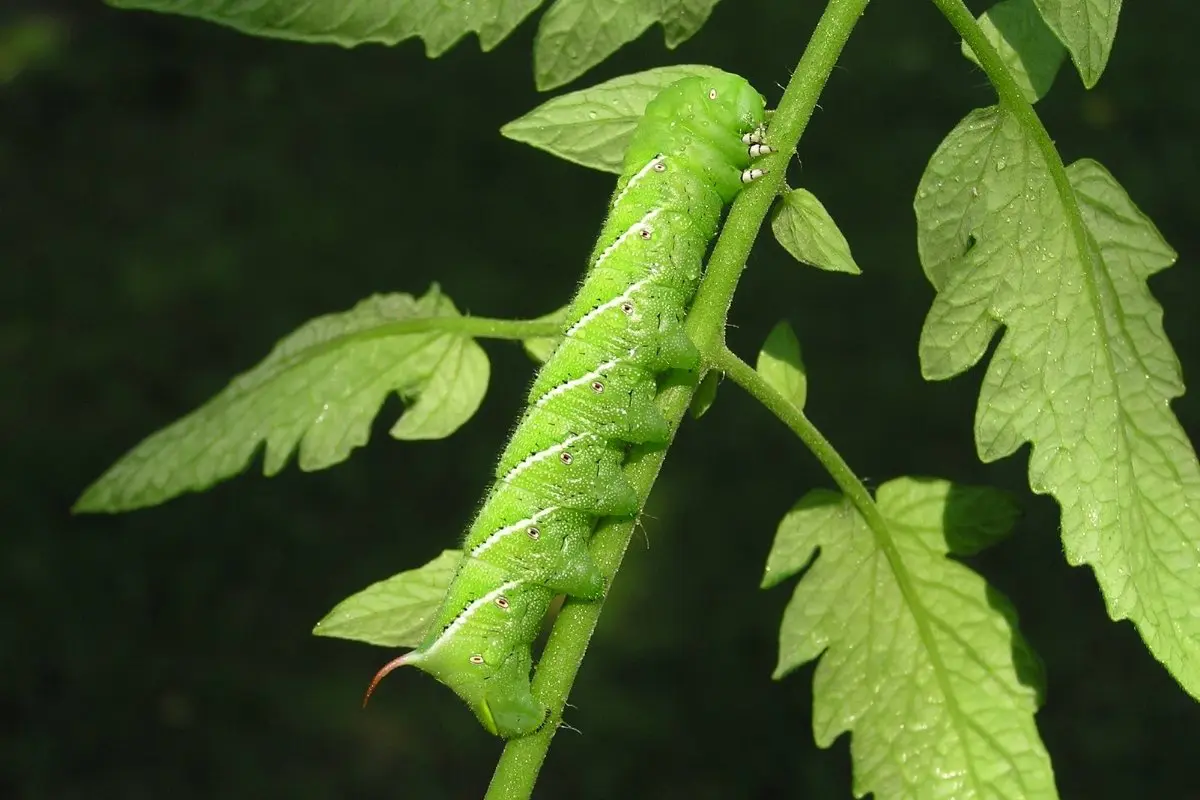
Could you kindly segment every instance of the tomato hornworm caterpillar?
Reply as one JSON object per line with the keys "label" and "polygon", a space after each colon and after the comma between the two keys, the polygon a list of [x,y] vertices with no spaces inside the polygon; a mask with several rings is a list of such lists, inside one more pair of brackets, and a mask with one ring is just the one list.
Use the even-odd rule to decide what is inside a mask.
{"label": "tomato hornworm caterpillar", "polygon": [[569,309],[563,338],[532,384],[527,408],[500,459],[494,483],[464,541],[464,557],[422,645],[385,665],[372,680],[367,698],[385,675],[400,665],[416,665],[453,689],[472,708],[487,731],[506,738],[528,735],[544,726],[550,710],[530,693],[531,647],[553,597],[559,594],[598,600],[606,583],[589,554],[588,541],[599,517],[635,515],[640,501],[621,470],[628,444],[666,442],[669,425],[654,403],[657,376],[671,369],[695,369],[700,354],[684,332],[683,322],[700,278],[702,261],[724,209],[745,185],[763,173],[749,167],[753,158],[772,152],[763,142],[764,98],[739,76],[719,74],[685,78],[666,87],[648,105],[630,145],[588,273]]}

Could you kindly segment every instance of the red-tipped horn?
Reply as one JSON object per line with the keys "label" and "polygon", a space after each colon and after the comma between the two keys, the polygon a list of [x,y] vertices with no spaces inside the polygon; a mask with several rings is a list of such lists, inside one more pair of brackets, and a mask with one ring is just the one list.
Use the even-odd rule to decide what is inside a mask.
{"label": "red-tipped horn", "polygon": [[406,653],[389,662],[382,667],[375,675],[366,691],[363,701],[363,708],[365,708],[373,692],[382,679],[388,675],[391,671],[408,663],[407,658],[409,654]]}

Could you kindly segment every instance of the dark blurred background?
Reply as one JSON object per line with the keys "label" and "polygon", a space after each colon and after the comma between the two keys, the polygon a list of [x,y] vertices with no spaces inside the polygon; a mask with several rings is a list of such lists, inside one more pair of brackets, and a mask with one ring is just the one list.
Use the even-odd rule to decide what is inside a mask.
{"label": "dark blurred background", "polygon": [[[0,538],[0,796],[19,798],[480,798],[500,749],[451,693],[417,672],[391,678],[366,713],[358,708],[364,684],[389,651],[309,636],[310,627],[343,597],[454,545],[479,497],[533,368],[517,346],[490,342],[494,380],[481,412],[450,440],[400,444],[385,435],[402,405],[387,403],[367,447],[330,471],[262,478],[257,469],[212,491],[125,516],[73,518],[67,510],[80,491],[139,439],[202,403],[301,322],[379,291],[421,292],[436,279],[464,311],[495,316],[541,315],[573,291],[613,181],[499,137],[497,128],[541,102],[531,80],[532,20],[491,55],[470,38],[431,62],[418,42],[347,50],[255,39],[197,21],[83,5],[28,3],[0,17],[9,25],[34,10],[51,16],[35,65],[0,75],[0,323],[3,534]],[[790,319],[806,349],[812,418],[872,486],[900,474],[931,474],[1015,490],[1026,512],[1013,538],[972,562],[1021,610],[1023,631],[1048,664],[1048,703],[1037,718],[1065,798],[1200,798],[1200,709],[1147,653],[1131,625],[1108,622],[1090,570],[1068,568],[1061,554],[1056,505],[1027,491],[1027,452],[986,467],[977,461],[970,433],[981,369],[946,384],[920,380],[915,343],[932,294],[917,264],[911,197],[929,154],[963,114],[992,100],[983,76],[959,56],[959,41],[927,2],[878,2],[860,23],[805,138],[791,180],[817,192],[846,233],[864,273],[859,279],[799,267],[763,236],[736,299],[730,342],[749,359],[777,319]],[[848,737],[819,752],[810,733],[811,668],[772,683],[778,621],[791,589],[756,589],[778,519],[802,493],[831,483],[795,439],[731,385],[702,424],[687,425],[654,492],[647,541],[635,540],[572,698],[571,731],[556,738],[536,796],[547,798],[851,797]],[[1067,160],[1092,156],[1107,166],[1180,253],[1180,264],[1151,281],[1187,378],[1200,376],[1196,137],[1200,122],[1193,40],[1200,9],[1189,0],[1129,5],[1102,85],[1086,94],[1068,66],[1040,110]],[[666,62],[707,62],[744,74],[776,102],[822,4],[727,0],[697,38],[670,54],[656,29],[569,88]],[[1173,405],[1194,440],[1200,439],[1200,400],[1194,392]]]}

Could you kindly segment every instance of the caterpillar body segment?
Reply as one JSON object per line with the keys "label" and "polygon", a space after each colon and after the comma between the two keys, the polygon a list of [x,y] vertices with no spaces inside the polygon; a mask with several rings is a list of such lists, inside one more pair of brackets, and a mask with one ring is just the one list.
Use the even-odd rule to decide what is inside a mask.
{"label": "caterpillar body segment", "polygon": [[621,470],[625,454],[624,445],[592,433],[574,434],[566,439],[555,441],[548,432],[528,424],[528,420],[514,434],[513,443],[521,448],[517,453],[532,453],[502,474],[490,502],[508,503],[508,488],[522,489],[527,496],[535,497],[538,507],[560,506],[589,513],[595,517],[633,515],[638,509],[638,497]]}
{"label": "caterpillar body segment", "polygon": [[725,208],[760,170],[751,169],[752,155],[764,155],[764,99],[740,77],[724,73],[713,76],[685,78],[665,88],[648,105],[630,145],[583,283],[570,304],[561,342],[533,381],[525,410],[499,460],[494,482],[464,539],[464,556],[422,644],[380,669],[366,695],[396,666],[414,665],[453,689],[472,709],[486,730],[507,739],[531,734],[547,723],[550,710],[530,692],[531,648],[553,597],[559,593],[586,600],[602,597],[606,582],[589,554],[588,543],[600,517],[636,515],[640,502],[622,470],[629,444],[666,442],[670,427],[654,403],[659,377],[668,370],[696,368],[700,355],[682,327],[700,278],[703,260]]}
{"label": "caterpillar body segment", "polygon": [[538,416],[537,423],[555,431],[560,440],[570,438],[572,430],[581,429],[593,431],[607,439],[635,443],[660,443],[666,441],[669,434],[667,422],[654,403],[655,387],[644,382],[644,371],[613,357],[575,379],[551,387],[533,396],[531,406],[521,424],[531,416]]}
{"label": "caterpillar body segment", "polygon": [[494,506],[486,506],[480,518],[481,524],[473,527],[464,544],[465,555],[493,566],[506,575],[524,574],[529,581],[549,588],[556,594],[564,594],[583,599],[598,599],[604,592],[604,581],[599,570],[591,558],[587,545],[596,519],[590,514],[552,506],[527,516],[511,513],[507,515]]}

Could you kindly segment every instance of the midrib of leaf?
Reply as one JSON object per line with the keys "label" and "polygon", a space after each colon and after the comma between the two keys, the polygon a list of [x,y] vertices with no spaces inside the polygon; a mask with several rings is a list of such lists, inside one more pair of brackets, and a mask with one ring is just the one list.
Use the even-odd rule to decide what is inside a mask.
{"label": "midrib of leaf", "polygon": [[974,16],[961,0],[933,0],[975,53],[998,94],[1001,106],[1014,117],[1024,132],[1034,143],[1043,158],[1067,220],[1075,248],[1086,265],[1083,273],[1094,318],[1102,323],[1098,326],[1104,346],[1104,356],[1109,375],[1115,378],[1116,372],[1107,327],[1102,324],[1105,316],[1096,281],[1102,266],[1095,261],[1084,221],[1064,164],[1048,132],[998,53],[984,35]]}
{"label": "midrib of leaf", "polygon": [[[977,651],[959,635],[958,630],[952,627],[939,617],[933,615],[932,622],[943,630],[948,638],[958,643],[966,655],[984,671],[991,671],[990,665],[980,660]],[[961,719],[984,740],[990,743],[996,752],[1007,754],[1009,749],[994,737],[989,728],[976,722],[975,718],[968,714],[960,715],[956,713],[953,717],[957,729]],[[968,762],[974,767],[974,760],[969,749],[969,739],[964,736],[964,751]],[[1009,763],[1018,779],[1023,781],[1023,775],[1012,760],[1008,758]],[[984,797],[979,786],[974,777],[978,772],[973,769],[971,773],[977,796]],[[963,596],[951,587],[943,585],[942,589]],[[959,711],[956,699],[953,703],[955,711]],[[941,680],[941,673],[939,672],[939,683]],[[943,691],[947,688],[943,685]]]}
{"label": "midrib of leaf", "polygon": [[[283,359],[265,383],[273,383],[295,369],[304,366],[311,361],[352,344],[357,344],[409,334],[436,332],[482,338],[520,339],[533,335],[543,336],[560,334],[561,325],[555,322],[498,319],[450,315],[435,315],[428,317],[400,320],[375,327],[340,335],[313,346],[303,348]],[[187,463],[194,463],[210,452],[219,442],[213,441],[203,448]],[[448,352],[457,348],[444,346],[437,362],[438,367],[445,362]],[[421,343],[409,348],[405,355],[410,355],[413,350],[426,348],[429,344]],[[385,380],[386,375],[377,375],[373,383]],[[357,392],[363,391],[371,386],[360,386]],[[460,351],[457,359],[463,359]]]}
{"label": "midrib of leaf", "polygon": [[[962,744],[965,762],[969,765],[970,779],[976,797],[986,797],[985,787],[979,783],[979,773],[966,731],[972,727],[970,718],[962,711],[931,627],[931,616],[920,599],[918,591],[899,551],[893,540],[890,524],[882,515],[874,499],[841,457],[815,429],[799,428],[794,425],[795,418],[803,417],[801,410],[773,389],[757,379],[757,373],[729,350],[724,348],[714,363],[782,418],[809,446],[825,465],[831,476],[865,522],[872,535],[877,550],[883,554],[917,631],[918,638],[929,659],[939,688],[946,702],[947,713]],[[872,592],[869,614],[873,620],[870,629],[873,638],[880,626],[874,624],[875,597]],[[872,559],[872,578],[877,577],[878,559]],[[1006,749],[996,743],[998,753]],[[878,580],[872,580],[872,586],[878,586]]]}
{"label": "midrib of leaf", "polygon": [[[931,616],[921,601],[917,590],[893,540],[890,526],[863,485],[856,480],[852,482],[854,491],[849,491],[847,486],[840,486],[865,520],[878,550],[882,551],[916,627],[920,641],[929,657],[939,688],[946,700],[947,712],[962,744],[965,759],[969,766],[970,781],[976,797],[986,797],[985,787],[980,784],[978,774],[966,729],[971,727],[969,716],[962,712],[931,628]],[[997,752],[1004,752],[1004,748],[997,746]],[[872,624],[871,629],[874,634],[877,626]],[[969,653],[971,648],[965,647]]]}
{"label": "midrib of leaf", "polygon": [[428,317],[400,320],[367,329],[340,335],[313,346],[306,347],[283,359],[277,371],[271,376],[272,380],[307,361],[352,344],[410,334],[432,332],[455,333],[474,338],[520,339],[534,337],[546,337],[559,335],[561,326],[556,322],[547,322],[543,320],[514,320],[448,315],[438,315]]}
{"label": "midrib of leaf", "polygon": [[[1128,412],[1129,403],[1124,402],[1124,387],[1113,359],[1112,337],[1105,320],[1108,315],[1104,308],[1098,283],[1104,276],[1103,266],[1097,262],[1075,194],[1058,151],[1032,105],[1026,101],[1014,79],[977,24],[974,17],[960,0],[934,0],[960,35],[975,52],[999,96],[1001,106],[1013,116],[1025,133],[1035,144],[1042,156],[1063,209],[1074,245],[1083,265],[1082,273],[1108,377],[1118,400],[1119,417],[1124,422],[1117,433],[1120,451],[1117,469],[1120,475],[1136,475],[1136,466],[1128,436],[1129,427],[1137,425]],[[1146,549],[1169,575],[1174,572],[1148,540],[1149,526],[1122,526],[1127,530],[1137,530]],[[1112,312],[1121,330],[1127,331],[1123,306],[1118,303]],[[1136,499],[1128,513],[1145,519],[1144,504]],[[1130,575],[1142,597],[1140,582],[1135,571]],[[1169,626],[1178,632],[1179,626],[1174,617],[1168,617]],[[1163,464],[1171,464],[1171,459],[1164,454]]]}

